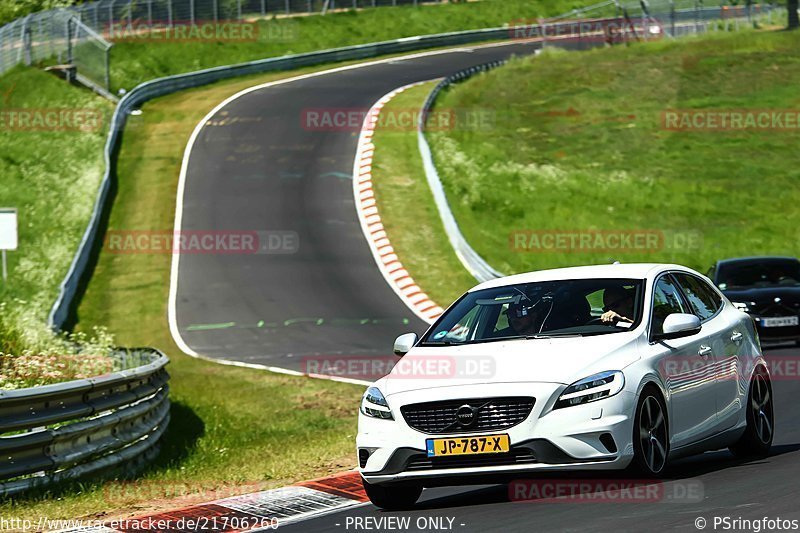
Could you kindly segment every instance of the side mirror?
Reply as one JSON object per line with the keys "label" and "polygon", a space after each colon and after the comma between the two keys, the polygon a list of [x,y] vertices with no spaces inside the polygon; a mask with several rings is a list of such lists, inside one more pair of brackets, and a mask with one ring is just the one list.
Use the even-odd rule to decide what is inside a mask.
{"label": "side mirror", "polygon": [[692,314],[682,313],[672,313],[666,317],[663,326],[663,333],[658,333],[653,335],[654,340],[660,340],[681,338],[697,334],[701,331],[701,327],[700,319],[696,316]]}
{"label": "side mirror", "polygon": [[401,357],[407,353],[417,342],[418,338],[416,333],[409,333],[398,336],[394,343],[394,354]]}

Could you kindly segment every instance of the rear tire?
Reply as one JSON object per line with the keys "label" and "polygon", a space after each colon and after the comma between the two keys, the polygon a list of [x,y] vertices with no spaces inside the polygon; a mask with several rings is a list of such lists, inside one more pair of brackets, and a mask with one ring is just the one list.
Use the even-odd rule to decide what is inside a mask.
{"label": "rear tire", "polygon": [[669,451],[669,436],[666,406],[659,392],[652,385],[644,388],[637,403],[633,434],[634,456],[632,467],[635,473],[648,477],[656,478],[661,476],[666,468]]}
{"label": "rear tire", "polygon": [[768,374],[763,367],[758,367],[755,371],[751,380],[746,407],[747,411],[747,425],[744,433],[736,443],[730,447],[730,451],[738,458],[762,458],[768,455],[772,444],[774,433],[774,414],[771,382]]}
{"label": "rear tire", "polygon": [[366,493],[370,500],[375,506],[388,510],[407,510],[412,508],[421,494],[422,490],[422,486],[418,485],[376,485],[370,484],[362,478],[362,482]]}

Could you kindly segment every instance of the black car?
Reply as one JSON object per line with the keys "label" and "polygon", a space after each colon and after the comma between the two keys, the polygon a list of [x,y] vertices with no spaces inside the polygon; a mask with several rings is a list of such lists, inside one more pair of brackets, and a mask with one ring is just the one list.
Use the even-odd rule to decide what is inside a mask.
{"label": "black car", "polygon": [[735,306],[751,315],[755,321],[762,343],[793,341],[800,344],[800,260],[792,257],[748,257],[727,259],[719,261],[710,269],[707,275],[713,281]]}

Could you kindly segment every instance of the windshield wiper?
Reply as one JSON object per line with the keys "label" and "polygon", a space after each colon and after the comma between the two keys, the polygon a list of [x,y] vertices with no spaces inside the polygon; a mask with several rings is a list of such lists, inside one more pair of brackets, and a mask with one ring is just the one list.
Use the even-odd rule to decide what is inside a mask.
{"label": "windshield wiper", "polygon": [[541,334],[531,335],[524,337],[527,339],[544,339],[560,337],[583,337],[583,333],[572,332],[567,333],[563,333]]}

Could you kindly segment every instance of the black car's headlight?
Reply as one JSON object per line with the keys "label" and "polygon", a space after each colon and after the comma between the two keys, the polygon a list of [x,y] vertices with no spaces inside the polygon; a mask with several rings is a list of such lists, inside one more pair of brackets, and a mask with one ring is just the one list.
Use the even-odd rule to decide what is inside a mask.
{"label": "black car's headlight", "polygon": [[580,380],[572,384],[565,389],[559,397],[555,404],[554,409],[567,407],[589,403],[616,395],[623,389],[625,381],[623,373],[619,371],[605,371]]}
{"label": "black car's headlight", "polygon": [[362,398],[360,410],[362,414],[370,417],[389,420],[393,420],[393,416],[391,411],[385,398],[381,392],[377,387],[369,387]]}

